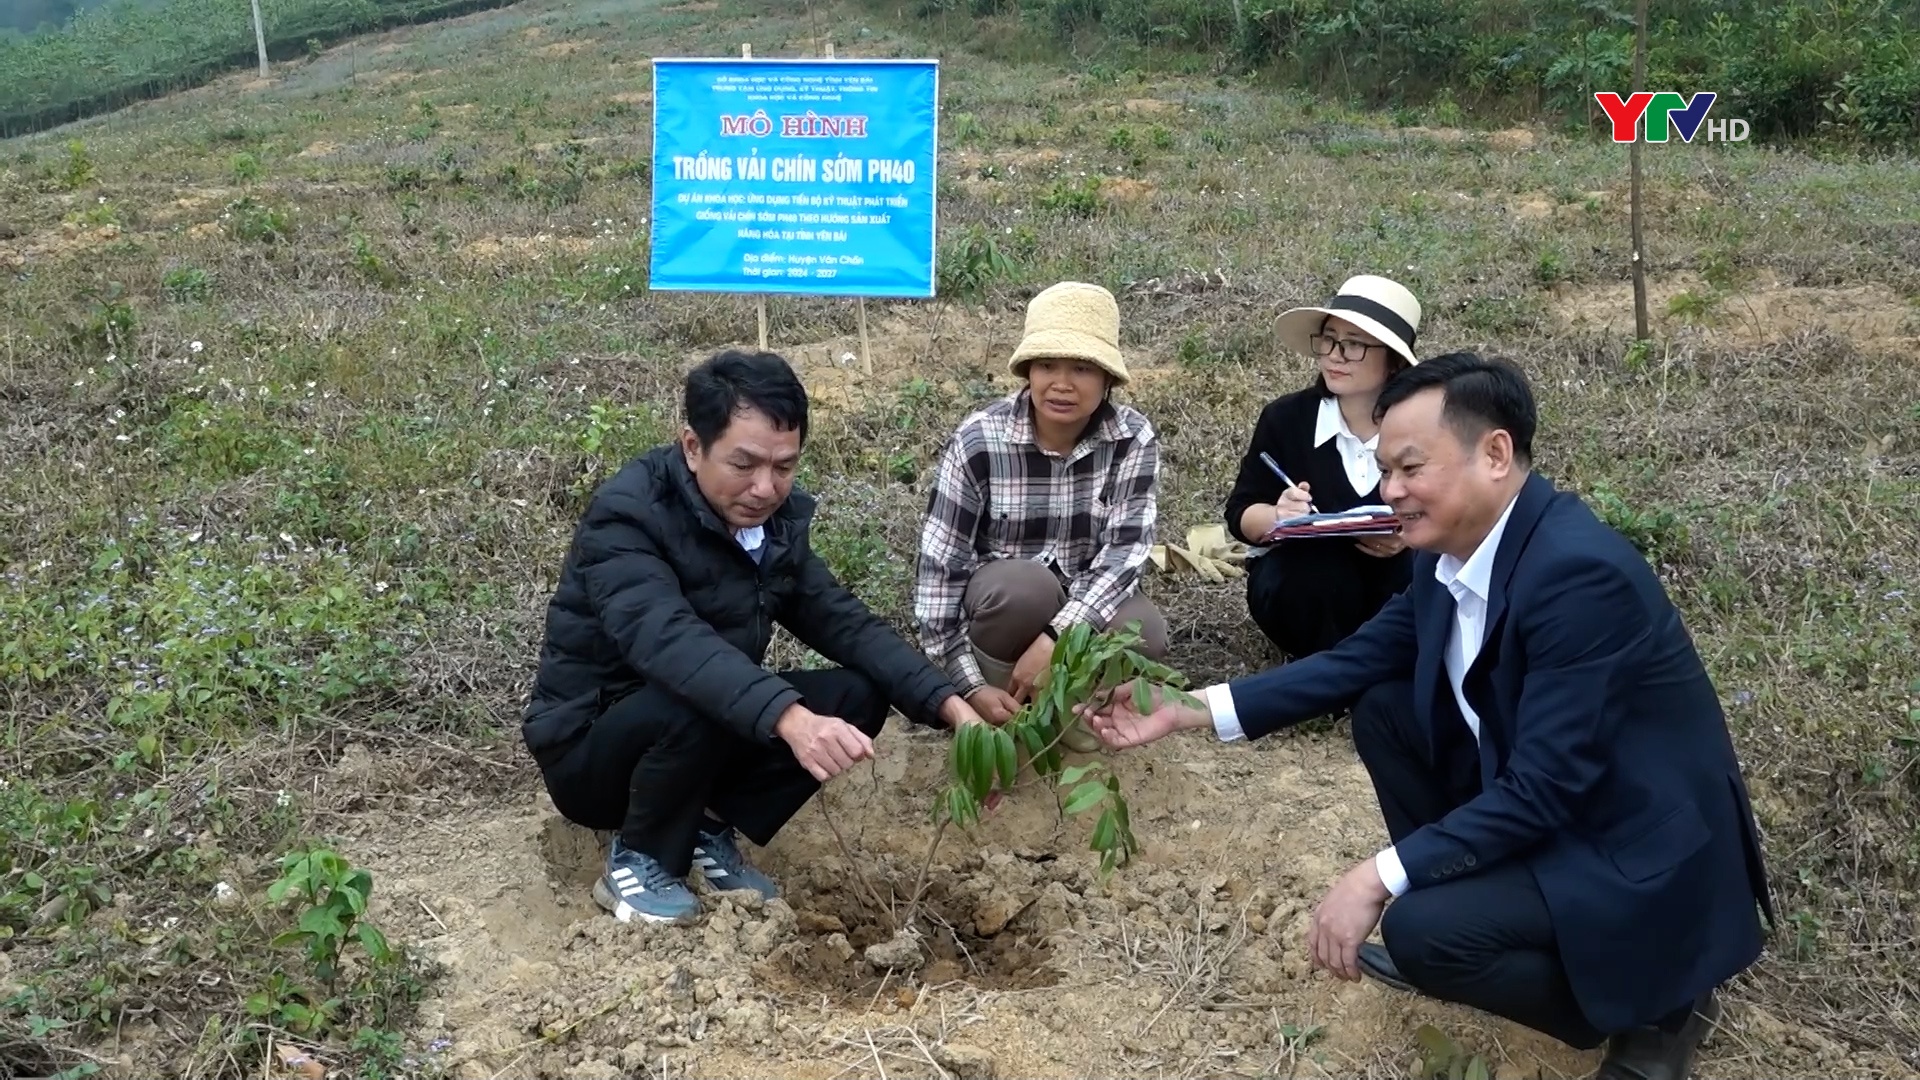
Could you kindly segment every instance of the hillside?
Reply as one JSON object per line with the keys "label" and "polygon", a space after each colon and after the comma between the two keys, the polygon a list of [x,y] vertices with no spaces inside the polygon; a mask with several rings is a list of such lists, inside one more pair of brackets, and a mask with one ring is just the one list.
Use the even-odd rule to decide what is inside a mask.
{"label": "hillside", "polygon": [[[1583,1076],[1598,1060],[1475,1014],[1308,972],[1305,920],[1335,874],[1378,848],[1384,830],[1343,718],[1238,746],[1179,738],[1112,758],[1146,850],[1102,885],[1085,830],[1038,789],[1018,792],[968,836],[951,829],[930,877],[933,910],[951,926],[923,971],[879,975],[856,952],[885,935],[833,833],[837,825],[870,880],[908,888],[948,753],[942,737],[890,723],[875,762],[836,784],[757,860],[786,884],[787,902],[752,911],[728,902],[698,931],[632,930],[603,917],[587,894],[602,849],[556,816],[516,731],[550,588],[587,493],[630,456],[676,432],[679,377],[696,358],[758,337],[750,298],[647,291],[652,56],[755,55],[940,56],[940,299],[867,304],[873,374],[841,359],[861,348],[851,301],[772,300],[769,338],[807,377],[816,412],[801,482],[823,500],[815,545],[873,607],[907,627],[910,562],[933,455],[967,409],[1003,392],[1027,297],[1062,278],[1102,281],[1120,295],[1133,402],[1164,438],[1163,540],[1215,522],[1259,408],[1312,377],[1273,340],[1273,317],[1363,271],[1395,274],[1426,302],[1422,352],[1475,347],[1522,363],[1542,398],[1537,468],[1582,495],[1658,566],[1716,680],[1753,788],[1782,920],[1760,965],[1736,984],[1698,1076],[1916,1076],[1920,1031],[1910,969],[1920,882],[1920,367],[1920,171],[1910,153],[1679,142],[1645,151],[1654,344],[1632,349],[1624,146],[1459,107],[1366,112],[1222,71],[1067,59],[1015,12],[949,26],[938,5],[530,0],[316,49],[309,55],[0,145],[0,662],[10,719],[0,749],[0,1075],[146,1077],[390,1077],[1409,1076],[1429,1024],[1499,1078]],[[1274,663],[1244,611],[1243,583],[1155,573],[1147,588],[1173,622],[1173,664],[1199,685]],[[370,939],[348,938],[337,974],[282,934],[301,916],[268,892],[315,845],[370,873]]]}

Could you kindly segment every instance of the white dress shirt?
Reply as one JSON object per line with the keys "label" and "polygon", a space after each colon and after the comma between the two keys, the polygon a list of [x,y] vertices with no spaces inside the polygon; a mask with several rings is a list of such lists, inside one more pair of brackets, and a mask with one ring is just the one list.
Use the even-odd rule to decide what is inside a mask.
{"label": "white dress shirt", "polygon": [[[1448,554],[1439,556],[1434,576],[1454,597],[1456,606],[1454,623],[1445,648],[1445,665],[1454,698],[1477,743],[1480,735],[1480,718],[1468,703],[1463,690],[1463,679],[1484,643],[1492,567],[1517,495],[1507,505],[1489,533],[1464,562]],[[1218,737],[1225,742],[1245,738],[1227,683],[1207,687],[1203,692]],[[1394,896],[1405,894],[1409,880],[1392,845],[1377,854],[1374,861],[1382,880]]]}
{"label": "white dress shirt", "polygon": [[756,562],[760,561],[761,555],[761,549],[764,543],[765,533],[764,526],[756,526],[749,528],[737,530],[734,534],[736,541]]}
{"label": "white dress shirt", "polygon": [[1375,453],[1378,442],[1378,434],[1367,440],[1361,440],[1353,433],[1340,409],[1338,398],[1330,395],[1320,399],[1313,444],[1317,448],[1330,440],[1334,441],[1347,476],[1355,494],[1364,496],[1373,491],[1381,477]]}

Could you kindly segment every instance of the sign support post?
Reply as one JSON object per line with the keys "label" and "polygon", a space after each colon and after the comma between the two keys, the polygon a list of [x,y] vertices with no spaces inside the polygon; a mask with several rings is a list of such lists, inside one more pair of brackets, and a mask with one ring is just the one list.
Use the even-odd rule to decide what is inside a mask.
{"label": "sign support post", "polygon": [[[756,296],[756,307],[759,349],[764,352],[769,346],[768,306],[766,294],[759,292]],[[752,60],[751,43],[742,43],[741,52],[743,60]]]}

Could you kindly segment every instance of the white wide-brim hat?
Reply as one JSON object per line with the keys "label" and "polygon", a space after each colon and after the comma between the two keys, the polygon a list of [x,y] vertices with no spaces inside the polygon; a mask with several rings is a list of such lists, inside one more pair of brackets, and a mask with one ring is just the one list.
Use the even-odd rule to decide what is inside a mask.
{"label": "white wide-brim hat", "polygon": [[1420,362],[1414,348],[1422,313],[1421,305],[1410,291],[1395,281],[1377,275],[1357,275],[1346,280],[1335,297],[1324,306],[1293,308],[1282,314],[1276,322],[1276,332],[1285,346],[1311,358],[1310,337],[1317,334],[1326,316],[1337,317],[1365,330],[1406,360],[1411,365]]}

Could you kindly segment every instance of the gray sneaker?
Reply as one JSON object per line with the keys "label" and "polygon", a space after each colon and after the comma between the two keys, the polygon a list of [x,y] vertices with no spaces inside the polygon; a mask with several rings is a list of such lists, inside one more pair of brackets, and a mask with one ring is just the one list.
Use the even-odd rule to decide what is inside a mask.
{"label": "gray sneaker", "polygon": [[736,829],[728,827],[711,834],[703,826],[698,833],[693,854],[693,866],[715,890],[722,891],[746,889],[755,891],[766,901],[779,896],[779,888],[770,878],[749,863],[739,848]]}
{"label": "gray sneaker", "polygon": [[596,902],[621,922],[642,921],[685,924],[695,921],[702,911],[701,903],[683,880],[670,874],[653,857],[624,848],[616,834],[611,844],[606,871],[594,884],[593,895]]}

